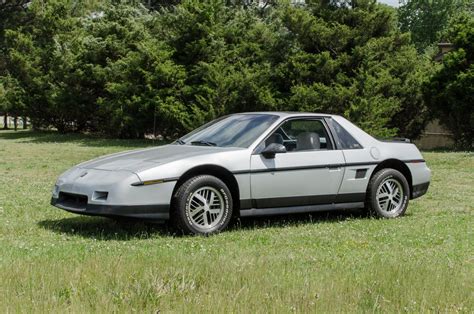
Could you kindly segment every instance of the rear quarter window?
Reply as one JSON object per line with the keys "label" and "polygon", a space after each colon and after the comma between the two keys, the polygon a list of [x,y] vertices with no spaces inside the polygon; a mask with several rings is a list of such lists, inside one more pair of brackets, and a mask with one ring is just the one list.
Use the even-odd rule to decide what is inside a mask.
{"label": "rear quarter window", "polygon": [[363,148],[357,140],[345,129],[338,123],[333,119],[330,119],[332,127],[335,133],[336,133],[338,145],[341,149],[359,149]]}

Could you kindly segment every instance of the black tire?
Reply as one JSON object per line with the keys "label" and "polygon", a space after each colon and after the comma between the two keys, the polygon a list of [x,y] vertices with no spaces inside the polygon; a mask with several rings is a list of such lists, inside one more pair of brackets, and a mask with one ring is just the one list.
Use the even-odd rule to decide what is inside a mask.
{"label": "black tire", "polygon": [[[233,203],[232,197],[229,188],[219,179],[210,175],[199,175],[188,180],[180,186],[174,196],[172,204],[173,209],[171,215],[171,219],[174,226],[186,234],[207,235],[217,233],[226,228],[232,217]],[[206,193],[210,194],[214,194],[214,198],[218,199],[213,203],[219,203],[219,206],[213,205],[214,209],[207,203],[197,203],[202,201],[196,197],[203,197],[198,193]],[[192,206],[197,204],[204,208],[193,212]],[[219,214],[211,213],[211,210],[219,211]],[[209,223],[207,227],[204,226]],[[219,207],[219,209],[214,208]]]}
{"label": "black tire", "polygon": [[[395,169],[386,168],[380,170],[372,176],[368,184],[366,206],[370,214],[383,218],[393,218],[403,216],[408,206],[410,189],[407,180],[404,175]],[[396,192],[391,191],[398,191],[399,190],[403,192],[398,198]],[[379,200],[376,198],[379,192]],[[392,186],[392,190],[390,190],[390,186]],[[389,209],[393,206],[393,210]]]}

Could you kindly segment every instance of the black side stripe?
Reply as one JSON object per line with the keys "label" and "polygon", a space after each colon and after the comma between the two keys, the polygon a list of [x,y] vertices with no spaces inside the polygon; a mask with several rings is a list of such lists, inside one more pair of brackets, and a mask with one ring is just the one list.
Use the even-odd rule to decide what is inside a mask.
{"label": "black side stripe", "polygon": [[257,169],[251,170],[233,171],[232,173],[237,175],[240,174],[258,173],[273,172],[293,171],[308,170],[315,169],[334,168],[345,167],[360,166],[364,166],[377,165],[379,162],[371,162],[369,163],[366,162],[362,163],[355,163],[337,164],[315,165],[307,166],[293,167],[275,168]]}
{"label": "black side stripe", "polygon": [[[335,164],[317,165],[305,166],[295,167],[273,168],[257,169],[251,170],[247,170],[233,171],[232,173],[235,175],[254,173],[278,172],[291,171],[307,170],[316,169],[332,168],[345,167],[368,166],[377,165],[381,162],[357,162],[355,163]],[[415,159],[413,160],[404,160],[403,163],[421,163],[426,161],[422,159]]]}
{"label": "black side stripe", "polygon": [[[260,169],[248,170],[244,170],[232,171],[233,175],[237,175],[255,173],[278,172],[308,170],[315,169],[334,168],[345,167],[366,166],[377,165],[381,162],[358,162],[354,163],[336,164],[316,165],[295,167],[273,168]],[[171,182],[178,181],[180,177],[172,177],[163,179],[151,180],[152,181],[160,181],[159,183]],[[423,163],[426,161],[423,159],[415,159],[411,160],[403,160],[404,163]],[[132,184],[134,186],[140,186],[144,185],[143,182],[137,182]]]}
{"label": "black side stripe", "polygon": [[330,165],[318,165],[294,167],[272,168],[257,169],[245,171],[237,171],[232,173],[237,174],[241,174],[256,173],[275,172],[296,171],[306,170],[317,169],[332,168],[343,167],[346,165],[342,164],[332,164]]}

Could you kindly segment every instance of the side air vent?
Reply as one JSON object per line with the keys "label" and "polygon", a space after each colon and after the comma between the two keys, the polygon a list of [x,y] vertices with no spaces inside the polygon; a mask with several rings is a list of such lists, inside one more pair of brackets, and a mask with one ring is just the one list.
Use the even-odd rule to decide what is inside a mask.
{"label": "side air vent", "polygon": [[358,179],[366,178],[365,177],[368,169],[357,169],[356,172],[355,178]]}

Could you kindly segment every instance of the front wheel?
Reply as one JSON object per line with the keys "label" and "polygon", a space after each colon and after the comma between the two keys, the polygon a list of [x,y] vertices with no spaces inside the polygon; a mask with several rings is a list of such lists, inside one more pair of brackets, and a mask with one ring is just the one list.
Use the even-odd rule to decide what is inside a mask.
{"label": "front wheel", "polygon": [[187,234],[198,234],[205,235],[220,232],[227,226],[232,216],[233,204],[231,194],[227,186],[219,179],[210,175],[200,175],[190,179],[180,186],[177,191],[174,198],[172,218],[176,227]]}
{"label": "front wheel", "polygon": [[408,206],[410,189],[407,180],[404,175],[395,169],[387,168],[379,171],[372,177],[369,183],[367,191],[367,207],[371,213],[383,218],[393,218],[401,216],[404,214]]}

